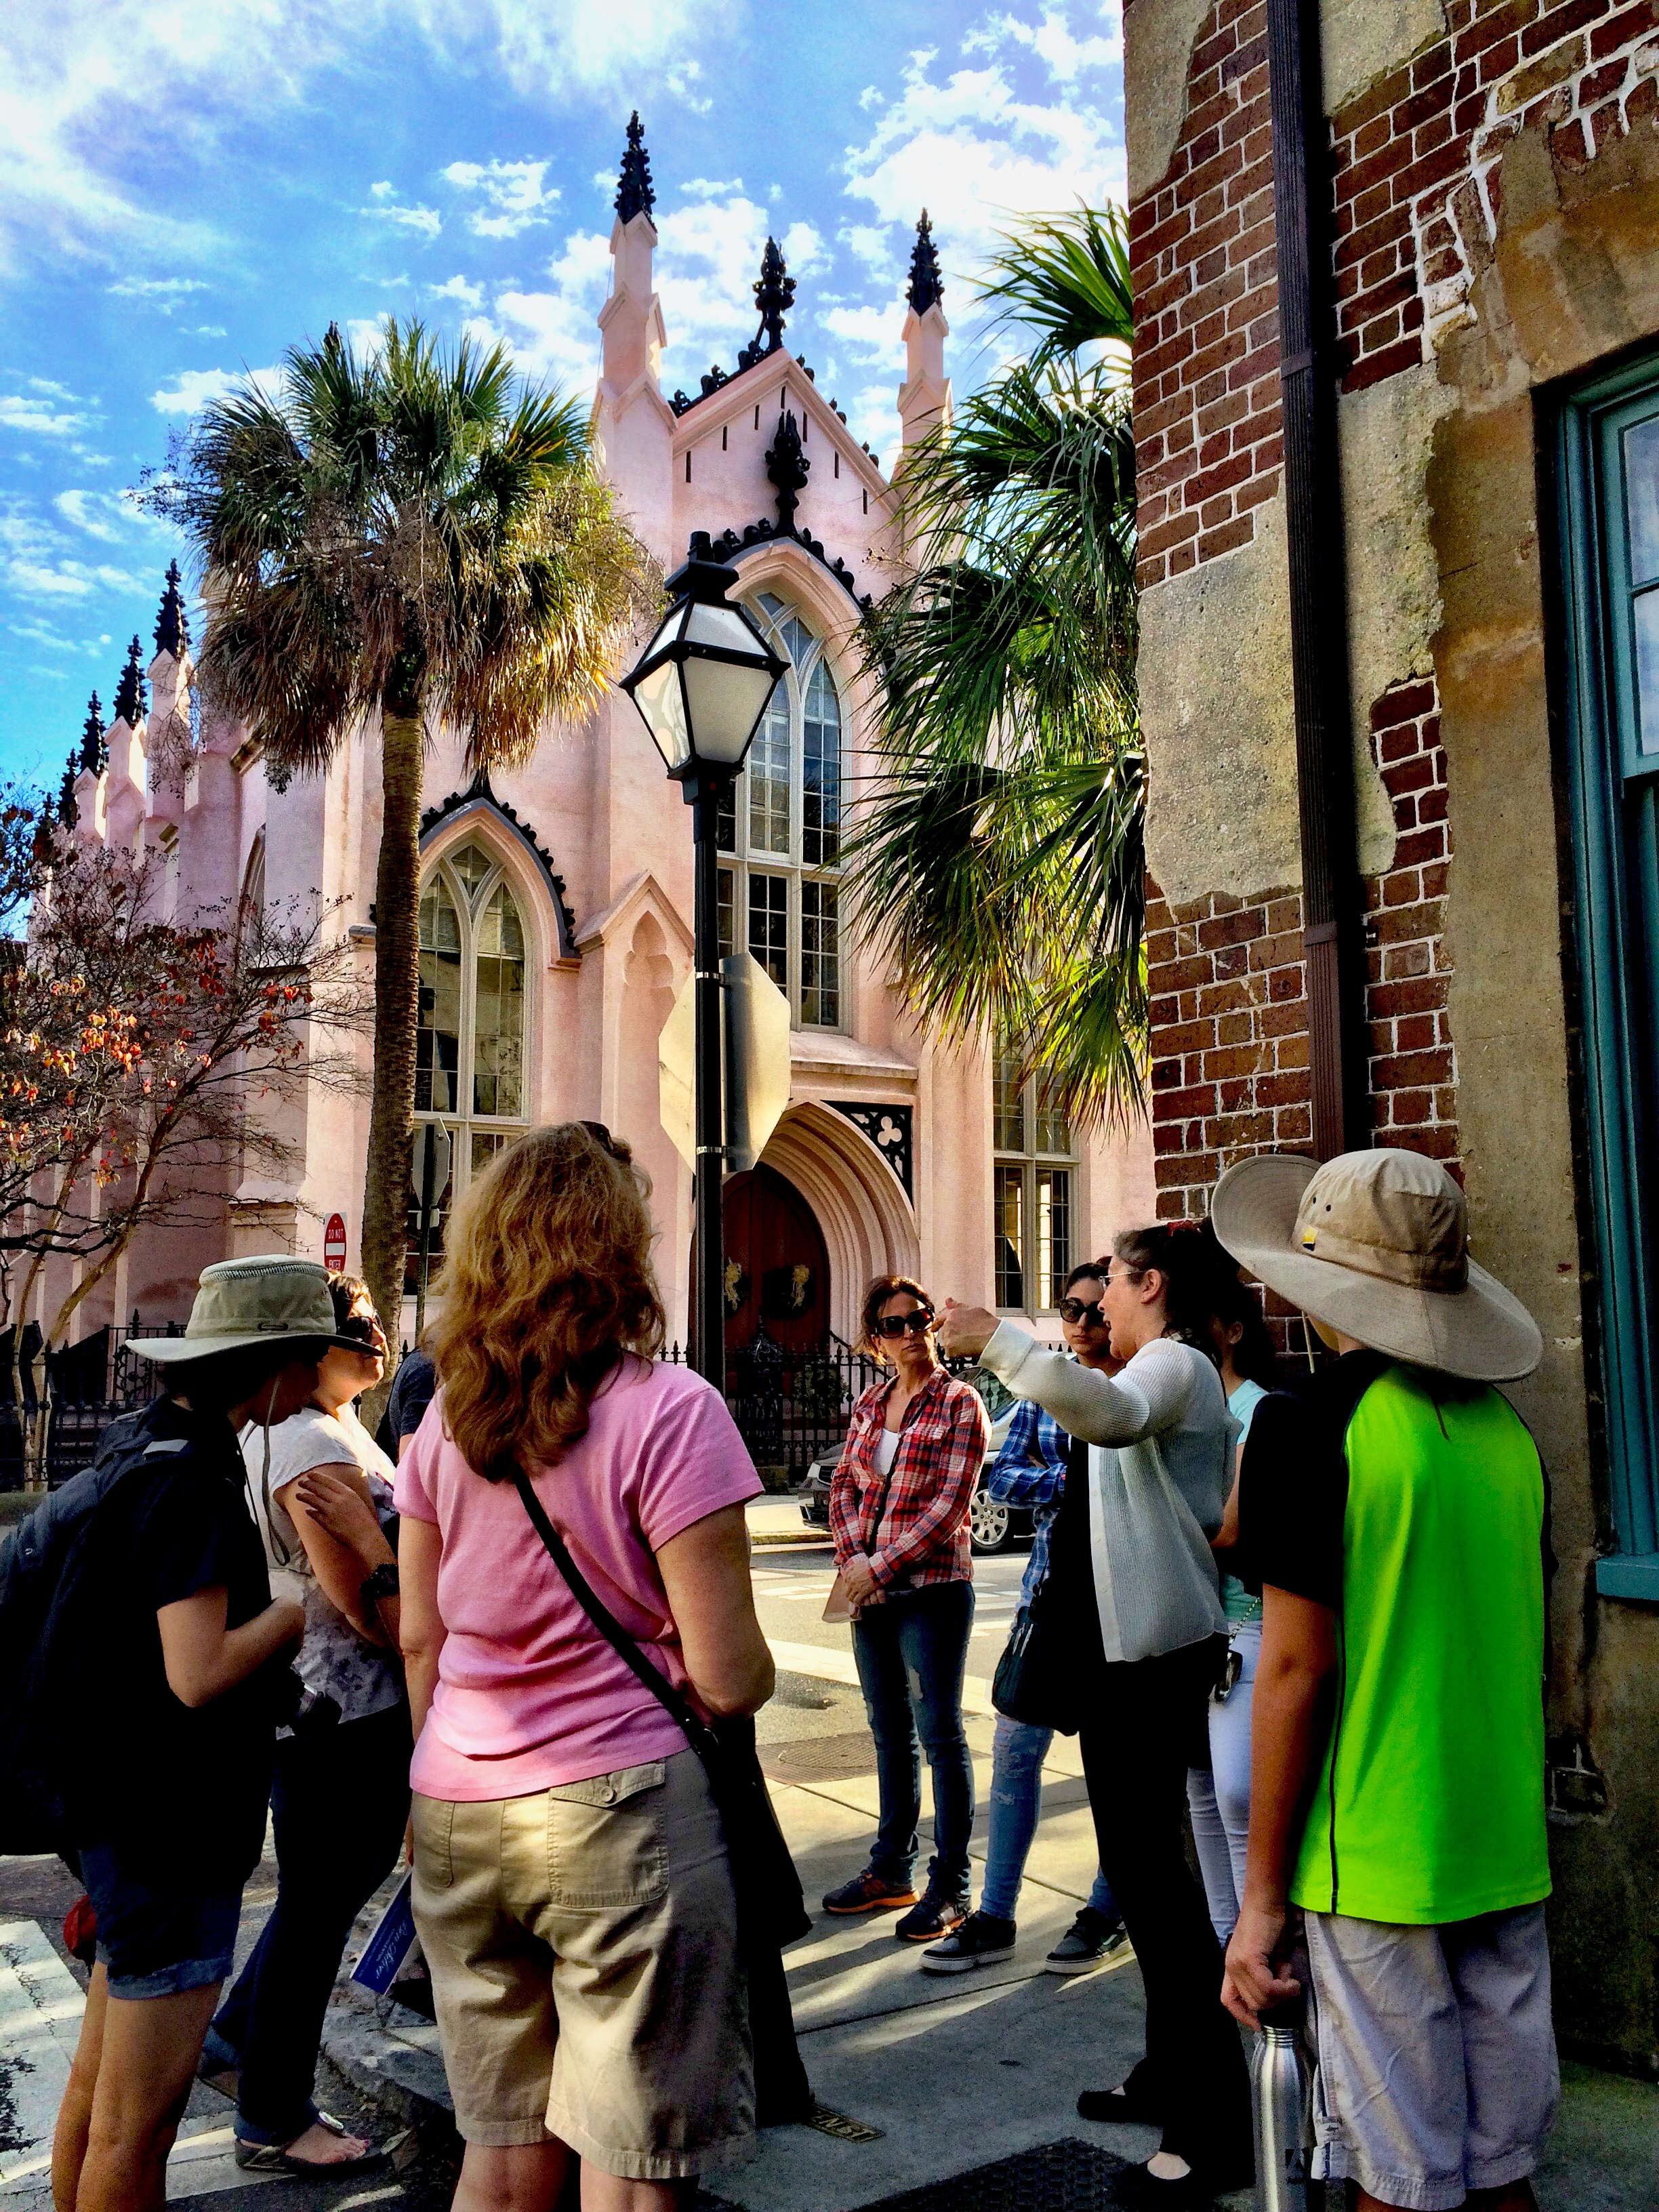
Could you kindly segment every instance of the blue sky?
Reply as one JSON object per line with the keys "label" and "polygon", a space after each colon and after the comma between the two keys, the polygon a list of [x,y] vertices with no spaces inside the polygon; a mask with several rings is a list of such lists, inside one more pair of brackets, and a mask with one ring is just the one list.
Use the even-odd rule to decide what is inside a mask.
{"label": "blue sky", "polygon": [[896,449],[902,281],[917,211],[929,207],[941,251],[957,383],[983,374],[969,283],[1008,214],[1123,194],[1119,0],[1019,0],[989,9],[951,0],[57,0],[4,11],[0,30],[0,772],[54,785],[95,686],[108,708],[130,635],[141,634],[146,659],[172,538],[123,495],[204,401],[334,319],[364,339],[388,313],[506,337],[526,370],[572,389],[592,385],[617,165],[629,108],[641,109],[656,183],[666,388],[685,386],[753,335],[752,283],[769,229],[783,243],[799,288],[788,337],[886,463]]}

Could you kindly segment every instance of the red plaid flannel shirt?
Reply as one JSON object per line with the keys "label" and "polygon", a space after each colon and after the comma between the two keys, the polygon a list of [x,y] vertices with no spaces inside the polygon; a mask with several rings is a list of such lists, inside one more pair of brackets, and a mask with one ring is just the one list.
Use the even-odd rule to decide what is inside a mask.
{"label": "red plaid flannel shirt", "polygon": [[884,1479],[876,1470],[875,1454],[893,1381],[877,1383],[864,1393],[853,1409],[848,1440],[830,1488],[829,1517],[838,1570],[859,1552],[867,1558],[878,1585],[910,1587],[972,1578],[968,1510],[988,1447],[990,1425],[983,1401],[971,1386],[939,1370],[906,1408],[891,1474]]}

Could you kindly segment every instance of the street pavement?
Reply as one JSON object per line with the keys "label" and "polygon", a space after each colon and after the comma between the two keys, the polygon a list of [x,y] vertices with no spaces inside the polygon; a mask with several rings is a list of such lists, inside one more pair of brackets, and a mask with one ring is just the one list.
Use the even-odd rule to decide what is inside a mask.
{"label": "street pavement", "polygon": [[[828,1546],[806,1540],[794,1499],[768,1498],[750,1510],[757,1612],[778,1662],[778,1692],[757,1722],[761,1753],[817,1925],[787,1956],[802,2050],[820,2104],[858,2126],[839,2135],[798,2126],[768,2130],[751,2164],[705,2177],[708,2198],[744,2212],[848,2212],[1041,2145],[1084,2137],[1133,2160],[1157,2147],[1149,2130],[1095,2128],[1075,2117],[1077,2090],[1119,2080],[1140,2049],[1144,2016],[1139,1972],[1126,1957],[1079,1978],[1048,1976],[1042,1961],[1086,1896],[1094,1875],[1094,1843],[1074,1741],[1056,1738],[1045,1769],[1042,1814],[1019,1907],[1019,1944],[1012,1960],[960,1978],[923,1975],[915,1948],[894,1940],[890,1915],[833,1920],[817,1910],[820,1893],[863,1865],[876,1820],[874,1764],[846,1626],[820,1619],[832,1577]],[[329,2016],[319,2095],[349,2124],[398,2147],[386,2172],[338,2183],[247,2182],[230,2157],[229,2104],[198,2084],[169,2173],[169,2202],[235,2191],[226,2212],[441,2211],[453,2185],[455,2152],[435,2030],[414,2013],[343,1988]],[[81,2014],[84,1973],[65,1960],[58,1925],[74,1887],[56,1861],[0,1859],[0,2212],[47,2212],[49,2137]],[[1564,2113],[1538,2185],[1543,2212],[1655,2212],[1659,2089],[1568,2066]],[[969,1654],[968,1727],[979,1805],[973,1856],[981,1863],[992,1731],[988,1690],[1026,1563],[1024,1546],[975,1564],[976,1616]],[[275,1866],[267,1858],[246,1895],[240,1955],[253,1942],[274,1893]],[[377,1914],[371,1902],[347,1955],[353,1957]],[[922,1854],[928,1850],[927,1783],[924,1766]],[[1243,2212],[1249,2194],[1224,2202]]]}

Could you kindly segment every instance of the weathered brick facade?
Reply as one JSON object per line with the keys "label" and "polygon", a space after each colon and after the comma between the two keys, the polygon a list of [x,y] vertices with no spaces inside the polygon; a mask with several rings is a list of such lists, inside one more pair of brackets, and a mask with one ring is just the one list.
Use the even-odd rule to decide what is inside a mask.
{"label": "weathered brick facade", "polygon": [[[1257,1149],[1300,1149],[1310,1140],[1309,1038],[1300,894],[1280,888],[1249,902],[1220,894],[1173,908],[1155,895],[1149,908],[1148,958],[1154,1043],[1152,1116],[1160,1216],[1201,1215],[1215,1178],[1231,1161]],[[1446,1011],[1451,972],[1443,931],[1450,853],[1446,777],[1435,684],[1430,679],[1395,687],[1371,710],[1373,751],[1394,809],[1396,843],[1392,868],[1364,881],[1370,1082],[1376,1141],[1416,1148],[1458,1167],[1455,1053]]]}
{"label": "weathered brick facade", "polygon": [[1277,292],[1264,0],[1217,0],[1192,56],[1186,118],[1164,183],[1130,210],[1130,242],[1138,323],[1133,372],[1138,471],[1140,576],[1143,589],[1250,541],[1255,507],[1277,491],[1282,457],[1276,302]]}
{"label": "weathered brick facade", "polygon": [[1490,256],[1500,211],[1498,164],[1505,147],[1534,118],[1547,126],[1553,157],[1565,168],[1580,167],[1627,129],[1659,121],[1659,0],[1448,0],[1449,36],[1367,88],[1333,118],[1340,325],[1349,362],[1344,388],[1359,390],[1424,361],[1441,329],[1469,318],[1469,285]]}

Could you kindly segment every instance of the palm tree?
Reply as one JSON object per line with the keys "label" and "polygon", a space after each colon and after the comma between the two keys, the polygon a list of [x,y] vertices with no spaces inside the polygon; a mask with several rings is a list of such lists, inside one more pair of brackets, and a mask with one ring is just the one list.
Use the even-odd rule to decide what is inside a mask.
{"label": "palm tree", "polygon": [[359,726],[379,732],[384,810],[375,882],[375,1048],[362,1251],[363,1272],[380,1312],[392,1322],[401,1305],[415,1079],[418,986],[418,834],[425,745],[441,721],[465,732],[471,764],[483,770],[524,761],[549,717],[583,714],[597,700],[627,634],[654,594],[653,568],[591,468],[586,430],[574,404],[520,380],[504,348],[441,349],[416,322],[388,321],[380,352],[360,357],[331,325],[321,346],[291,348],[275,392],[249,382],[210,406],[177,453],[155,501],[184,525],[202,568],[210,611],[199,665],[207,698],[252,726],[275,777],[320,769]]}
{"label": "palm tree", "polygon": [[906,459],[901,484],[915,571],[865,618],[862,647],[878,699],[878,769],[849,855],[857,928],[894,967],[918,1016],[948,1036],[990,1034],[1009,1042],[1073,1119],[1123,1122],[1144,1106],[1147,1023],[1144,955],[1144,778],[1133,681],[1135,641],[1133,461],[1127,360],[1133,325],[1126,230],[1115,208],[1072,214],[1030,221],[1004,240],[981,295],[1028,347]]}

